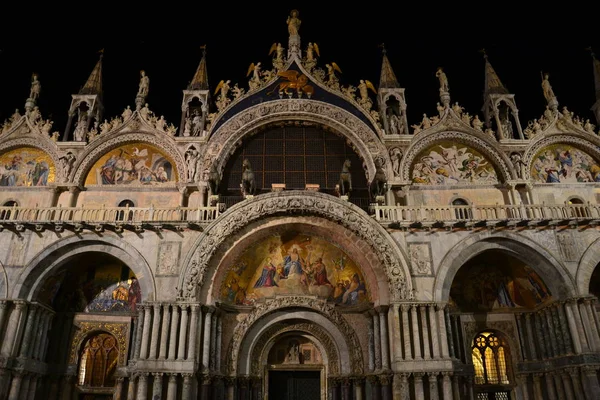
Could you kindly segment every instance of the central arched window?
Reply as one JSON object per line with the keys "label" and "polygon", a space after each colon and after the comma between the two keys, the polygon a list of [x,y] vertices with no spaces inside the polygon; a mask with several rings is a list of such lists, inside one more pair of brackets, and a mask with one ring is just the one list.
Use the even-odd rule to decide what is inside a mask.
{"label": "central arched window", "polygon": [[115,379],[114,375],[116,370],[119,352],[115,337],[107,333],[98,333],[88,338],[81,353],[79,364],[79,373],[78,382],[80,386],[91,387],[113,387],[115,383]]}
{"label": "central arched window", "polygon": [[510,385],[509,374],[510,369],[509,362],[510,360],[508,347],[500,335],[490,331],[485,331],[480,333],[474,338],[472,346],[472,358],[475,374],[475,384],[478,386],[493,386],[497,388],[502,385]]}

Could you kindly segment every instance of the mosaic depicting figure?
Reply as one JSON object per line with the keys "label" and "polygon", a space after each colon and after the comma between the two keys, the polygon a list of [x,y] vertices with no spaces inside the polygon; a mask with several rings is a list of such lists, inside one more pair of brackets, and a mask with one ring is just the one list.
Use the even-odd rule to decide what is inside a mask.
{"label": "mosaic depicting figure", "polygon": [[97,161],[90,171],[86,179],[86,185],[123,185],[132,184],[157,185],[176,181],[177,174],[173,162],[161,151],[152,146],[141,143],[135,143],[122,146],[107,153]]}
{"label": "mosaic depicting figure", "polygon": [[531,167],[531,176],[533,180],[545,183],[566,183],[589,182],[600,182],[600,166],[590,155],[572,146],[563,144],[555,144],[544,148],[533,157]]}
{"label": "mosaic depicting figure", "polygon": [[416,158],[411,171],[411,177],[413,182],[419,184],[437,185],[471,183],[498,183],[497,175],[491,163],[486,159],[477,151],[464,145],[458,145],[454,143],[439,143],[421,152]]}
{"label": "mosaic depicting figure", "polygon": [[138,280],[126,266],[114,264],[107,264],[76,271],[70,270],[56,275],[47,282],[42,293],[43,300],[53,307],[62,311],[83,312],[135,312],[138,303],[142,301],[141,289]]}
{"label": "mosaic depicting figure", "polygon": [[50,157],[44,152],[38,149],[32,148],[20,148],[0,155],[0,186],[44,186],[55,181],[55,167]]}
{"label": "mosaic depicting figure", "polygon": [[368,300],[368,292],[362,273],[352,260],[341,250],[324,239],[295,232],[272,236],[248,247],[234,263],[223,282],[221,296],[224,302],[239,305],[251,305],[259,299],[289,294],[314,295],[342,305],[355,305]]}
{"label": "mosaic depicting figure", "polygon": [[551,293],[540,276],[530,267],[515,259],[510,259],[500,256],[494,261],[487,260],[480,262],[474,262],[461,268],[454,279],[450,294],[454,303],[462,310],[479,311],[488,311],[493,309],[514,308],[524,307],[532,309],[551,299]]}

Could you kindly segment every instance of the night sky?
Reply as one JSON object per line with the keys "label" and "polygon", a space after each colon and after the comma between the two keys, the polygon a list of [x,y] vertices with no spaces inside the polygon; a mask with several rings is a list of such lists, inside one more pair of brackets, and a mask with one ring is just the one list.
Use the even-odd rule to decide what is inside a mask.
{"label": "night sky", "polygon": [[452,104],[457,101],[472,115],[482,115],[484,80],[484,60],[480,50],[484,48],[500,79],[515,97],[522,124],[543,114],[545,103],[540,84],[542,71],[550,73],[550,80],[561,107],[566,106],[578,116],[596,122],[590,109],[595,100],[591,48],[600,56],[600,34],[592,9],[564,5],[545,10],[517,11],[508,2],[500,9],[438,8],[432,3],[421,3],[407,8],[400,3],[393,9],[348,7],[324,10],[323,4],[257,3],[239,5],[226,1],[211,8],[180,6],[154,8],[143,2],[129,9],[125,6],[112,9],[96,5],[61,11],[49,4],[27,13],[4,14],[0,35],[0,123],[9,117],[17,107],[22,112],[29,93],[31,74],[37,72],[43,89],[38,103],[43,116],[54,121],[53,131],[64,132],[72,93],[76,94],[85,82],[99,57],[98,51],[104,48],[103,75],[105,119],[120,115],[127,104],[133,108],[142,68],[150,78],[149,108],[178,127],[180,121],[182,92],[194,75],[202,54],[201,45],[207,45],[208,76],[212,93],[222,78],[248,88],[246,73],[250,64],[261,61],[263,66],[271,68],[270,46],[279,41],[287,48],[288,37],[286,19],[292,9],[298,9],[302,22],[300,33],[303,50],[309,41],[317,43],[320,50],[319,67],[334,61],[341,67],[340,84],[357,86],[360,79],[368,79],[377,87],[379,83],[383,42],[401,87],[405,87],[409,125],[420,123],[423,114],[435,115],[439,84],[435,74],[437,67],[442,66],[448,77]]}

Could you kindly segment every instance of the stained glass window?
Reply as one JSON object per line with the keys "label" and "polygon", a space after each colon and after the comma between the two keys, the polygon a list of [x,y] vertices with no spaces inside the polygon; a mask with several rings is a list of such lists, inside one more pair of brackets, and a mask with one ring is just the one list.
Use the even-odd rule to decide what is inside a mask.
{"label": "stained glass window", "polygon": [[105,333],[99,333],[90,337],[87,341],[81,354],[79,366],[79,377],[78,382],[80,386],[95,387],[110,387],[114,386],[115,380],[114,374],[116,370],[118,357],[118,352],[117,341],[112,335]]}
{"label": "stained glass window", "polygon": [[486,331],[478,334],[473,341],[472,350],[472,357],[475,374],[475,383],[478,385],[506,385],[510,383],[508,377],[507,368],[508,349],[501,337],[492,332]]}

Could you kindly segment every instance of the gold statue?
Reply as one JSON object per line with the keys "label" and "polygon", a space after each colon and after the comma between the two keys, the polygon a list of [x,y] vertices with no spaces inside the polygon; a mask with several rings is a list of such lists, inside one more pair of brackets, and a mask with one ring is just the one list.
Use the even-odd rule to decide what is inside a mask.
{"label": "gold statue", "polygon": [[290,36],[294,36],[299,35],[299,29],[301,24],[301,20],[298,18],[299,14],[298,10],[295,9],[291,11],[291,12],[287,19],[288,31],[290,35]]}

